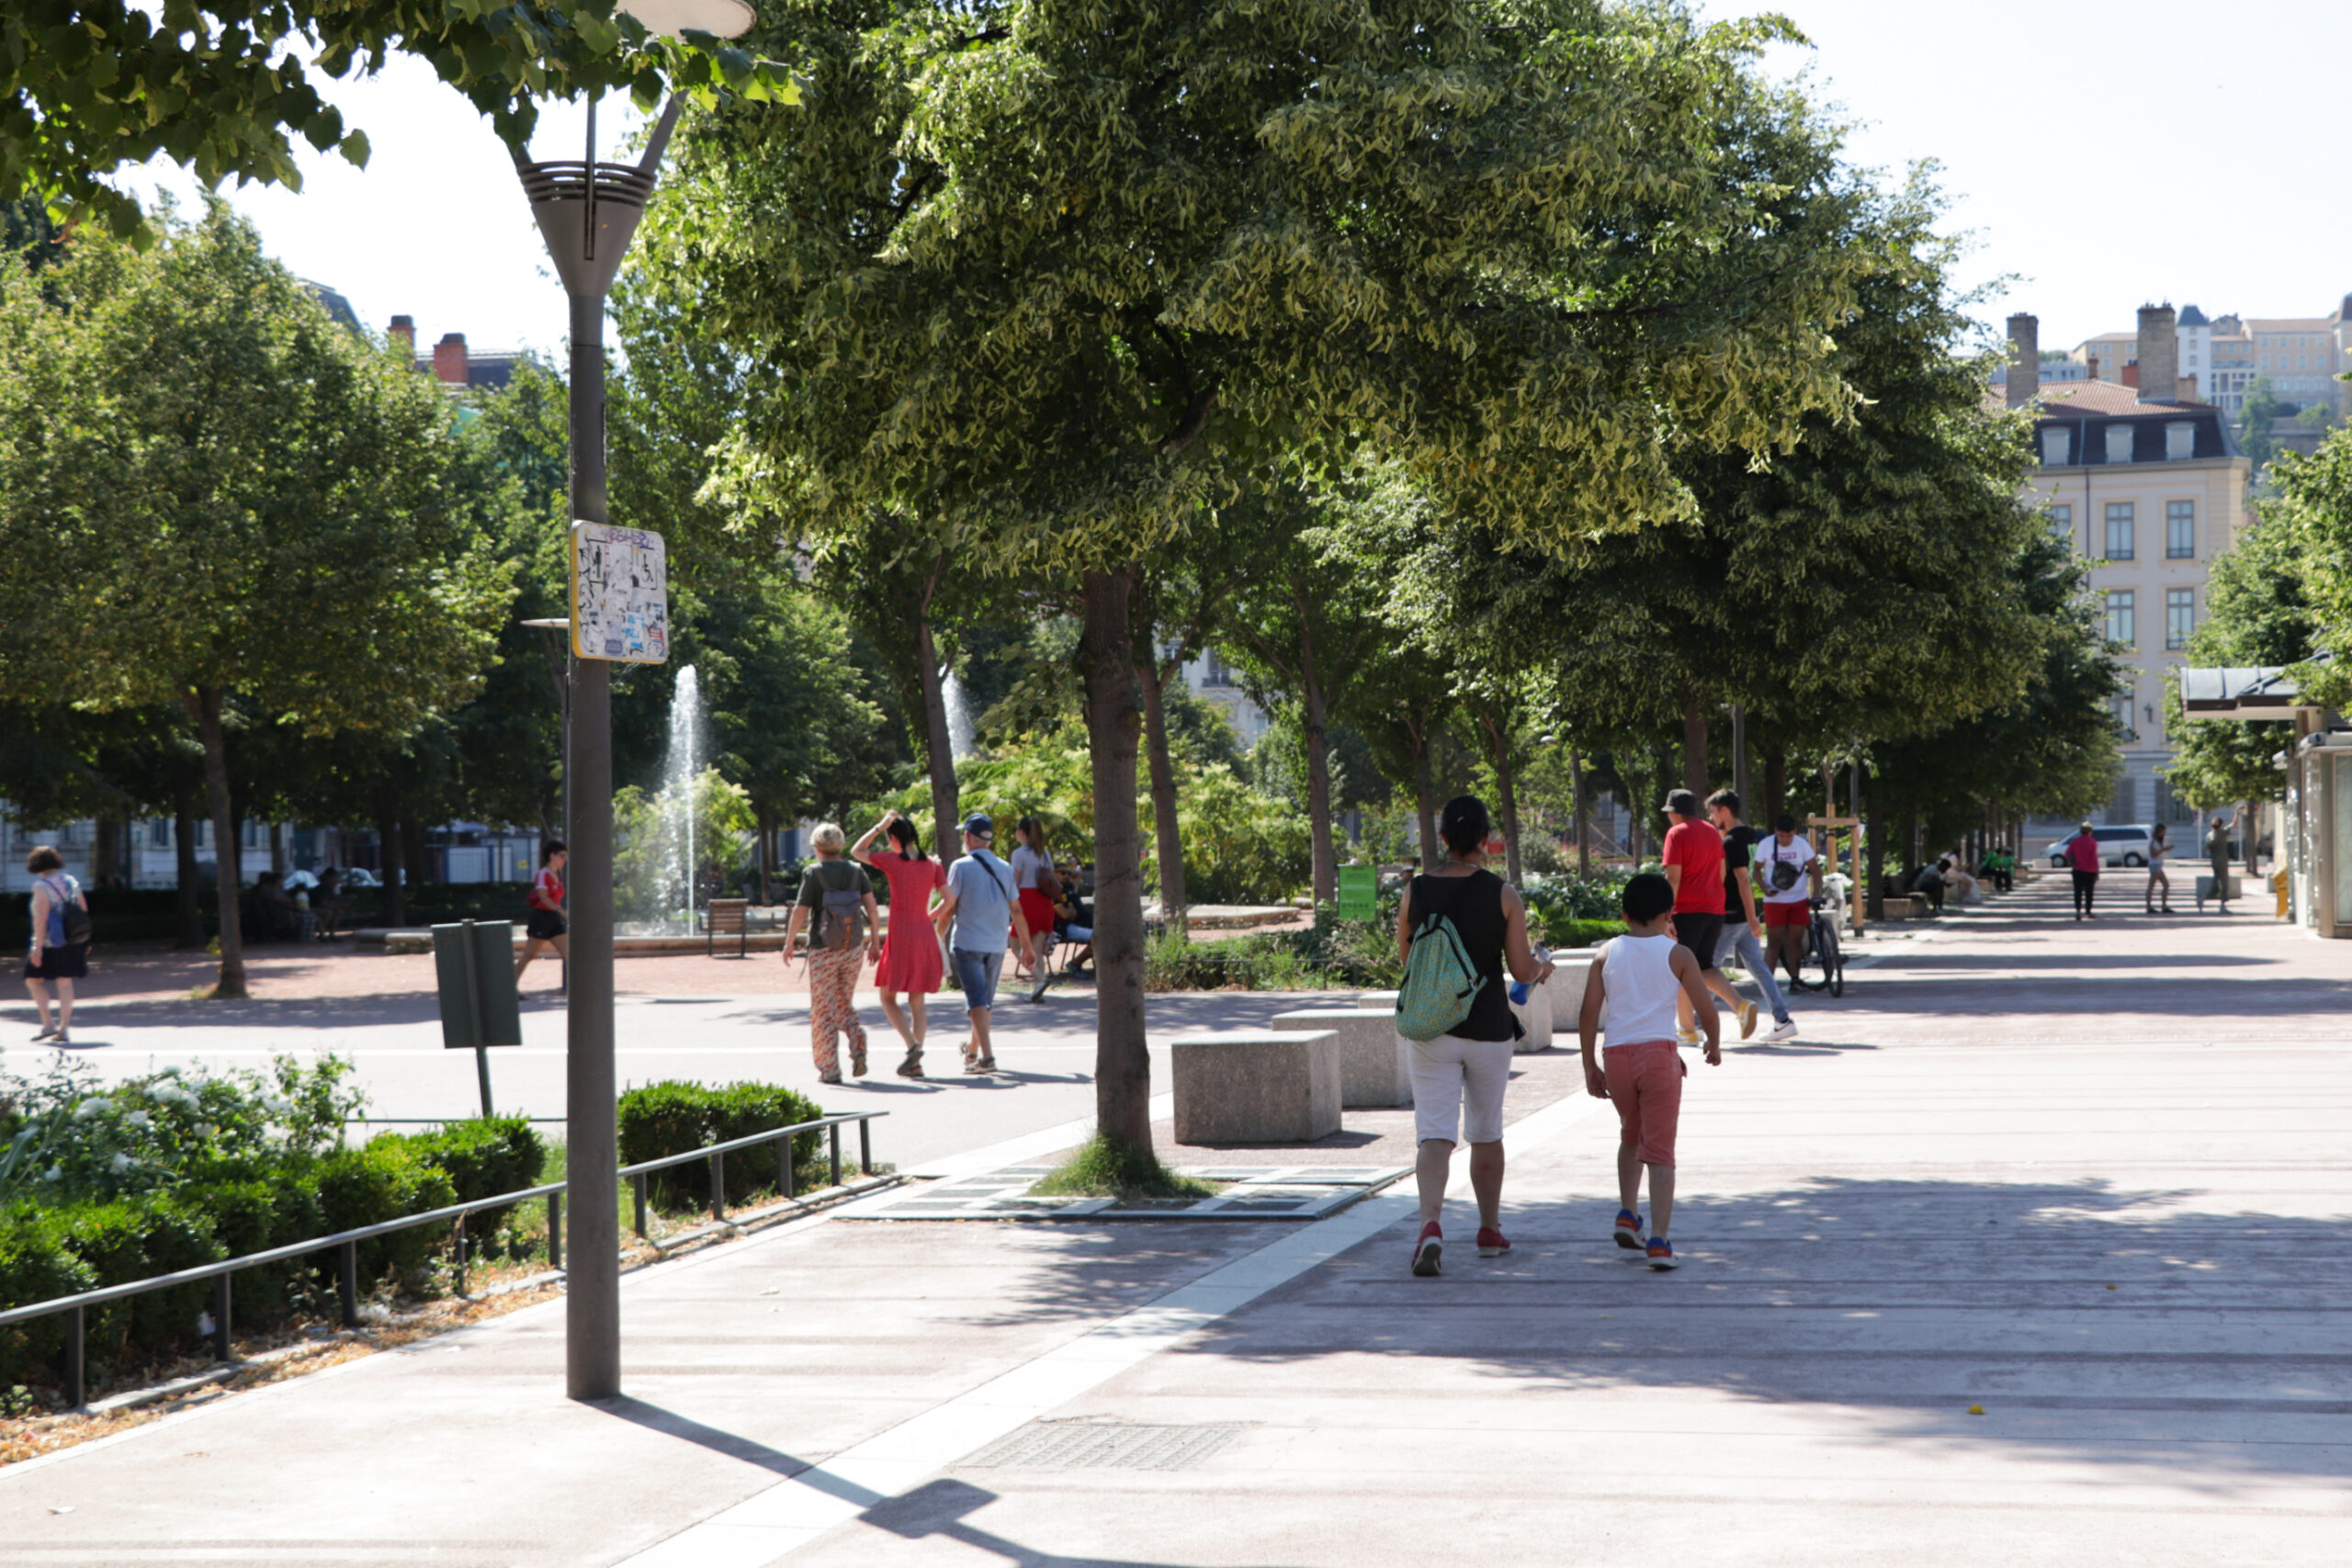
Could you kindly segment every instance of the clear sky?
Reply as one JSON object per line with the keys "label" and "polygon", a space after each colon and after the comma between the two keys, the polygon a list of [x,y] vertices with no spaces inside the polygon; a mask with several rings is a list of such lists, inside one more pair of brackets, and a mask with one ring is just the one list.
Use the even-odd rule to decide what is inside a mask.
{"label": "clear sky", "polygon": [[[1979,307],[1988,324],[2018,309],[2040,314],[2043,347],[2065,347],[2096,332],[2131,330],[2142,302],[2198,303],[2209,315],[2325,316],[2352,288],[2352,208],[2339,189],[2345,96],[2337,67],[2345,13],[2318,0],[2245,0],[2229,6],[2148,0],[2128,6],[2064,0],[1779,0],[1814,48],[1774,51],[1773,70],[1811,72],[1817,94],[1857,121],[1852,156],[1892,175],[1921,158],[1939,161],[1952,205],[1949,227],[1974,235],[1962,279],[1973,285],[2008,276]],[[401,59],[375,80],[341,88],[346,120],[368,130],[375,153],[365,174],[298,146],[307,182],[300,195],[255,186],[231,197],[258,223],[269,247],[298,273],[341,289],[375,331],[397,312],[414,316],[421,344],[458,330],[478,349],[560,346],[565,309],[507,159],[486,123],[424,66]],[[536,150],[543,156],[579,156],[581,110],[553,107]],[[1743,15],[1767,6],[1703,0],[1708,15]]]}

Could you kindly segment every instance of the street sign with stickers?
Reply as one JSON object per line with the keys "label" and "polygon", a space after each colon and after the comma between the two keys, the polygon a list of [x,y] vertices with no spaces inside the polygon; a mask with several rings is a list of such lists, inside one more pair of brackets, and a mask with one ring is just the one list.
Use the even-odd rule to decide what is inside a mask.
{"label": "street sign with stickers", "polygon": [[664,543],[659,533],[585,522],[574,522],[571,538],[573,652],[582,659],[659,664],[668,658],[669,631]]}

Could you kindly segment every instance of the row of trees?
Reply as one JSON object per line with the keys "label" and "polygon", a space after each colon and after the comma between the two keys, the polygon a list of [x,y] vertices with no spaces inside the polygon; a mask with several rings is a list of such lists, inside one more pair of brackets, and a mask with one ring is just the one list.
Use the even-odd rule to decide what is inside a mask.
{"label": "row of trees", "polygon": [[[629,376],[614,400],[615,520],[662,528],[745,695],[736,776],[788,813],[869,792],[894,705],[922,761],[940,843],[951,842],[959,797],[942,681],[959,656],[1009,627],[1069,626],[1022,699],[1075,710],[1086,739],[1097,882],[1098,1108],[1108,1138],[1149,1155],[1142,986],[1143,795],[1163,825],[1182,815],[1168,686],[1175,664],[1215,644],[1295,728],[1318,897],[1335,879],[1333,735],[1354,736],[1430,821],[1437,781],[1476,754],[1515,844],[1518,779],[1565,745],[1614,758],[1613,778],[1645,809],[1672,771],[1705,783],[1713,713],[1740,702],[1776,781],[1849,755],[1867,761],[1875,813],[2087,802],[2114,766],[2107,662],[2069,562],[2016,496],[2029,455],[2016,423],[1986,412],[1924,185],[1890,192],[1842,162],[1838,127],[1756,64],[1787,27],[1602,0],[777,0],[746,46],[792,65],[797,93],[699,97],[618,300]],[[227,512],[278,519],[243,594],[205,577],[189,644],[228,649],[215,666],[175,661],[125,636],[121,671],[48,682],[19,662],[13,694],[127,715],[185,708],[219,780],[232,707],[311,748],[370,736],[406,758],[445,728],[547,724],[538,651],[514,621],[547,611],[561,524],[549,387],[455,425],[359,345],[305,352],[401,417],[414,470],[346,484],[365,521],[323,518],[334,471],[294,440],[260,463],[297,474]],[[256,588],[359,623],[401,617],[385,649],[335,647],[402,694],[383,705],[279,677],[234,618]],[[107,584],[141,581],[138,539],[228,525],[163,481],[130,501],[94,500],[89,547]],[[77,462],[112,450],[43,437],[0,457],[0,516],[21,551]],[[304,400],[315,383],[261,330],[207,369]],[[97,315],[62,283],[17,281],[9,316],[68,337]],[[72,640],[107,604],[80,592],[7,610],[7,624]],[[522,95],[581,85],[610,62],[533,9],[559,72]],[[335,536],[377,531],[414,545],[336,566]],[[1182,834],[1159,833],[1161,897],[1183,904]],[[242,256],[251,240],[215,212],[184,242]],[[169,262],[158,263],[92,244],[126,278]],[[372,448],[346,440],[341,463],[377,473]]]}

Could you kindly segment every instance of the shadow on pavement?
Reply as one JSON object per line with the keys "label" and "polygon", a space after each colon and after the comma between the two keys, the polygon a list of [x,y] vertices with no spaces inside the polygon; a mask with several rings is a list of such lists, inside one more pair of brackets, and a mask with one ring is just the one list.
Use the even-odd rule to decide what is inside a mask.
{"label": "shadow on pavement", "polygon": [[1469,1364],[1503,1382],[1563,1390],[1710,1388],[1745,1400],[1865,1412],[1886,1438],[1952,1434],[1956,1416],[1980,1403],[1997,1418],[1967,1424],[1967,1438],[2157,1472],[2188,1461],[2257,1472],[2352,1478],[2352,1359],[2341,1338],[2344,1291],[2352,1281],[2352,1225],[2341,1221],[2181,1211],[2199,1194],[2080,1184],[1817,1179],[1779,1190],[1678,1201],[1672,1230],[1684,1269],[1657,1274],[1609,1241],[1614,1196],[1506,1205],[1513,1253],[1491,1261],[1449,1251],[1441,1279],[1410,1278],[1403,1224],[1225,1319],[1179,1353],[1238,1359],[1271,1370],[1351,1353]]}

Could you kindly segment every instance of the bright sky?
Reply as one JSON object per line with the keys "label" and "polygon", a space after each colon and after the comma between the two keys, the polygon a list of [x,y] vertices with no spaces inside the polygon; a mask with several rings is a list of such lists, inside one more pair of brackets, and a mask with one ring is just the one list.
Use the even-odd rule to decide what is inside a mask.
{"label": "bright sky", "polygon": [[[1850,146],[1856,161],[1895,173],[1920,158],[1942,164],[1954,228],[1974,234],[1964,282],[2012,276],[1978,308],[1994,326],[2017,309],[2037,312],[2044,348],[2066,347],[2097,332],[2131,330],[2142,302],[2198,303],[2209,315],[2325,316],[2352,288],[2352,206],[2335,194],[2343,92],[2333,81],[2341,11],[2318,0],[2246,0],[2220,11],[2184,0],[2144,0],[2127,7],[2080,0],[1778,0],[1815,47],[1775,52],[1774,69],[1812,71],[1818,93],[1861,124]],[[414,316],[420,345],[458,330],[476,349],[560,348],[564,304],[505,155],[485,122],[422,65],[401,59],[377,79],[340,90],[346,122],[366,129],[375,152],[366,173],[298,145],[307,181],[300,195],[259,186],[231,196],[289,267],[344,292],[368,325],[379,332],[395,312]],[[536,152],[579,157],[581,109],[550,108]],[[600,118],[600,144],[612,147],[628,111],[620,99]],[[1709,15],[1745,14],[1769,6],[1702,0]]]}

